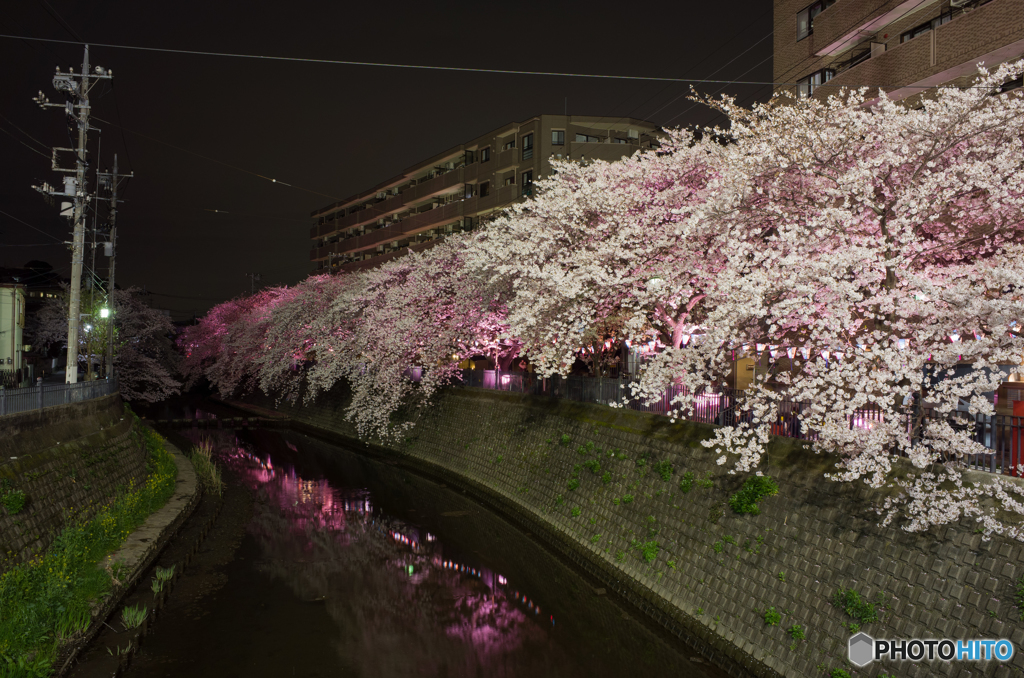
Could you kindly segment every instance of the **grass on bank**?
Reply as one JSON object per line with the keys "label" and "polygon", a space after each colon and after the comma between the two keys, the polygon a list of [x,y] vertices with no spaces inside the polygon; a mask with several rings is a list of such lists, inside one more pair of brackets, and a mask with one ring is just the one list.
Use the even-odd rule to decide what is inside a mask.
{"label": "grass on bank", "polygon": [[144,486],[120,491],[112,502],[85,523],[69,524],[56,538],[46,551],[0,575],[0,678],[34,678],[48,675],[61,643],[85,630],[91,622],[91,603],[109,591],[112,583],[111,570],[101,565],[151,513],[165,504],[174,492],[177,470],[173,457],[165,448],[163,438],[136,420],[136,431],[148,451],[147,468],[148,476]]}
{"label": "grass on bank", "polygon": [[191,461],[196,472],[197,476],[205,491],[221,496],[223,489],[223,484],[220,468],[212,461],[213,447],[209,441],[204,440],[192,448]]}

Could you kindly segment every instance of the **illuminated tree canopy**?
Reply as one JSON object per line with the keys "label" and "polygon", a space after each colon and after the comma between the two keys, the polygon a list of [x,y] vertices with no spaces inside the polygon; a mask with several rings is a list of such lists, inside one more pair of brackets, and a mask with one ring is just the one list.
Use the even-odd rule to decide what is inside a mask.
{"label": "illuminated tree canopy", "polygon": [[[609,163],[554,163],[558,173],[537,183],[535,197],[513,207],[475,233],[364,272],[312,278],[291,289],[270,290],[216,307],[184,339],[189,374],[204,375],[225,393],[246,385],[310,398],[344,378],[354,389],[349,415],[363,435],[396,436],[408,424],[394,424],[392,415],[407,402],[426,403],[439,387],[456,379],[457,356],[488,351],[500,364],[522,354],[540,375],[566,374],[580,355],[596,363],[600,346],[657,341],[663,347],[638,376],[633,396],[654,400],[671,384],[687,387],[674,402],[676,416],[685,416],[695,394],[714,392],[730,372],[737,351],[752,354],[767,365],[741,397],[742,421],[718,428],[708,447],[735,472],[758,471],[783,399],[808,403],[800,425],[815,432],[814,449],[838,459],[831,480],[903,488],[883,509],[885,523],[902,513],[913,531],[972,515],[986,530],[1024,538],[1024,532],[996,518],[996,507],[1024,514],[1016,485],[997,477],[980,486],[963,479],[963,455],[987,451],[943,417],[966,401],[972,413],[994,413],[986,397],[1004,378],[995,365],[1021,363],[1024,274],[1024,102],[1020,90],[999,94],[999,87],[1024,71],[1021,62],[985,72],[967,89],[942,88],[915,109],[863,90],[842,92],[824,101],[779,99],[744,110],[729,99],[704,102],[728,116],[729,126],[696,134],[673,130],[660,150]],[[909,392],[925,394],[939,416],[908,423],[900,404]],[[850,427],[851,416],[868,405],[880,413],[872,427]],[[896,452],[909,458],[918,473],[901,481],[893,472]],[[423,380],[415,385],[405,374],[409,366],[423,367]]]}

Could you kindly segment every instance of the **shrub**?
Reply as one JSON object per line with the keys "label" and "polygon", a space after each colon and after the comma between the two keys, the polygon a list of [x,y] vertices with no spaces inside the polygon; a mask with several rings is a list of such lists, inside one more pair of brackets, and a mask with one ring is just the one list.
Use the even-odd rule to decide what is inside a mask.
{"label": "shrub", "polygon": [[626,494],[621,499],[622,503],[626,504],[630,503],[634,501],[634,497],[630,494]]}
{"label": "shrub", "polygon": [[694,481],[694,473],[687,471],[683,476],[679,484],[680,489],[684,493],[689,493],[692,489]]}
{"label": "shrub", "polygon": [[718,541],[713,544],[712,548],[716,553],[720,553],[723,551],[724,547],[722,541]]}
{"label": "shrub", "polygon": [[584,462],[583,466],[588,469],[593,473],[596,474],[600,473],[601,468],[600,463],[597,459],[592,459]]}
{"label": "shrub", "polygon": [[736,514],[751,514],[756,515],[760,513],[758,504],[763,498],[776,495],[778,491],[778,487],[775,481],[769,476],[755,476],[747,477],[742,488],[729,498],[729,505]]}
{"label": "shrub", "polygon": [[612,480],[612,474],[607,471],[602,475],[601,479],[604,484],[609,484]]}
{"label": "shrub", "polygon": [[559,440],[559,445],[566,447],[571,443],[571,437],[567,434],[562,434]]}
{"label": "shrub", "polygon": [[781,621],[781,614],[773,607],[769,607],[765,612],[764,617],[765,623],[770,626],[777,626]]}
{"label": "shrub", "polygon": [[567,486],[570,491],[574,491],[579,487],[580,483],[579,479],[575,478],[570,478],[568,481]]}
{"label": "shrub", "polygon": [[670,480],[674,472],[673,464],[667,460],[662,460],[664,461],[657,462],[652,465],[653,470],[666,482]]}
{"label": "shrub", "polygon": [[581,509],[577,506],[578,507],[573,507],[571,511],[571,515],[574,517],[578,517],[581,513]]}
{"label": "shrub", "polygon": [[847,589],[840,587],[834,594],[831,601],[834,606],[841,610],[861,624],[873,622],[878,620],[878,612],[875,604],[863,599],[857,591],[851,588]]}
{"label": "shrub", "polygon": [[833,668],[830,673],[830,678],[851,678],[851,674],[843,669],[839,668]]}

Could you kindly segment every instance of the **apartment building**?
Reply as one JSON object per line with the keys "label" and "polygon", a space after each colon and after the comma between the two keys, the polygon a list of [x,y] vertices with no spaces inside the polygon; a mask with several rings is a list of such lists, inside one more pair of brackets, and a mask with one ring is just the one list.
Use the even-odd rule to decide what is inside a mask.
{"label": "apartment building", "polygon": [[[827,95],[841,88],[882,87],[893,100],[902,100],[926,93],[928,89],[943,84],[966,85],[982,61],[989,68],[1024,55],[1024,0],[823,0],[774,0],[774,79],[777,89],[812,95]],[[1004,85],[1004,90],[1022,86],[1019,80]]]}
{"label": "apartment building", "polygon": [[424,250],[448,234],[470,230],[509,205],[531,194],[534,181],[551,173],[551,159],[589,160],[594,159],[613,161],[657,145],[657,128],[653,123],[627,118],[551,115],[540,115],[521,122],[511,123],[424,160],[372,188],[312,212],[316,223],[311,229],[312,247],[310,257],[316,271],[349,271],[376,266],[410,250]]}

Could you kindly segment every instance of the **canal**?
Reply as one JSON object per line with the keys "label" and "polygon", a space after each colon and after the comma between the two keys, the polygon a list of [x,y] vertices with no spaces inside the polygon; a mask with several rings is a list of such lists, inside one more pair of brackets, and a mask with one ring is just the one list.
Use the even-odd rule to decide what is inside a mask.
{"label": "canal", "polygon": [[363,676],[368,678],[427,677],[557,677],[657,675],[715,677],[726,675],[636,618],[631,612],[546,551],[539,543],[458,491],[405,470],[290,431],[193,429],[184,433],[193,443],[204,437],[213,444],[226,481],[223,507],[194,562],[185,572],[125,675],[130,677],[183,676]]}

